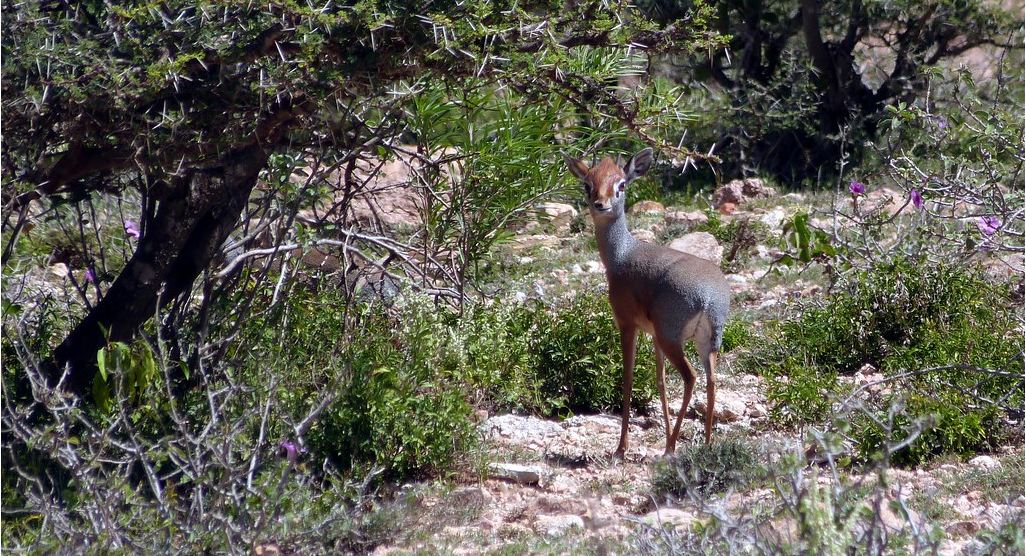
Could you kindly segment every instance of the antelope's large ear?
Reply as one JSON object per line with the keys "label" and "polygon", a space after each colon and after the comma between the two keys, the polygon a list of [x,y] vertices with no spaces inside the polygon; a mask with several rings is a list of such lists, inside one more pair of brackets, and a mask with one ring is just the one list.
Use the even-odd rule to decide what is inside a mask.
{"label": "antelope's large ear", "polygon": [[625,181],[630,182],[644,175],[650,168],[653,161],[653,152],[651,148],[645,148],[634,155],[624,168]]}
{"label": "antelope's large ear", "polygon": [[564,159],[572,174],[580,180],[585,181],[590,168],[583,162],[564,153],[563,155]]}

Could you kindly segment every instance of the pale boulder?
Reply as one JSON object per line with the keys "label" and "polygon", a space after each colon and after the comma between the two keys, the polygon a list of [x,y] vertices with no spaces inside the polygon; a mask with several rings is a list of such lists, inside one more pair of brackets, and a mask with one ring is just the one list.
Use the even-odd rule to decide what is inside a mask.
{"label": "pale boulder", "polygon": [[724,248],[720,245],[712,234],[705,232],[692,232],[674,240],[669,245],[670,248],[702,258],[718,264],[721,262]]}
{"label": "pale boulder", "polygon": [[658,202],[650,200],[643,200],[632,205],[628,211],[629,214],[636,215],[663,215],[666,211],[665,206]]}

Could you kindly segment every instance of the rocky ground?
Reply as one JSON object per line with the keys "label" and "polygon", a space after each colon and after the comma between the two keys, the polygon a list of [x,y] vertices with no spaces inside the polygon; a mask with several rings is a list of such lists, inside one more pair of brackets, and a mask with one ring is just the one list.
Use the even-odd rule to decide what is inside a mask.
{"label": "rocky ground", "polygon": [[[463,474],[458,481],[420,487],[414,503],[419,509],[416,525],[396,543],[377,548],[376,554],[408,553],[635,553],[637,537],[670,528],[686,532],[698,524],[751,510],[752,502],[774,497],[766,486],[697,502],[658,499],[651,483],[663,453],[664,433],[656,402],[646,415],[635,415],[630,422],[631,445],[624,462],[609,459],[619,437],[619,417],[611,415],[581,415],[558,421],[518,415],[483,415],[479,427],[484,444],[480,468]],[[1008,476],[1017,476],[1021,488],[1023,448],[1009,447],[1000,452],[963,461],[950,459],[919,469],[888,469],[882,491],[888,503],[879,514],[888,529],[899,535],[910,527],[938,527],[941,554],[972,553],[981,543],[973,537],[983,530],[997,527],[1012,514],[1023,512],[1022,488],[1008,490]],[[732,182],[717,192],[713,202],[723,221],[741,218],[759,222],[767,231],[749,259],[732,265],[727,277],[735,291],[734,309],[757,325],[762,318],[781,312],[791,299],[821,295],[826,284],[814,274],[768,274],[767,265],[777,254],[783,223],[798,207],[812,202],[797,194],[780,196],[757,180]],[[590,223],[571,206],[552,203],[539,207],[539,221],[528,223],[510,247],[510,265],[528,269],[511,286],[520,298],[553,296],[582,287],[600,288],[605,280],[594,247],[588,245]],[[802,431],[776,429],[769,420],[763,379],[734,368],[735,354],[727,354],[719,372],[715,437],[742,436],[766,450],[802,452],[807,439]],[[720,263],[725,250],[710,233],[689,230],[709,219],[705,211],[668,209],[656,202],[643,201],[630,208],[631,226],[642,240],[665,241],[673,247]],[[704,389],[701,378],[677,448],[701,442]],[[883,192],[867,200],[881,210],[901,210],[899,195]],[[869,367],[849,379],[859,384],[870,384],[879,376]],[[671,409],[681,405],[681,386],[670,378]],[[782,536],[789,534],[787,524],[780,526]],[[845,478],[855,483],[864,478],[853,476]],[[672,231],[682,232],[678,237],[666,237]]]}

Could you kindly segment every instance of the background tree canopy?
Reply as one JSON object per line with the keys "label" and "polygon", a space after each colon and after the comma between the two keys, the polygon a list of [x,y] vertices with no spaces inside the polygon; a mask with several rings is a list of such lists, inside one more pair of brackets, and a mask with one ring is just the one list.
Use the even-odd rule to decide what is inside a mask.
{"label": "background tree canopy", "polygon": [[[922,96],[928,87],[928,70],[981,45],[1022,48],[1017,35],[1022,22],[1008,7],[996,2],[954,1],[791,1],[713,1],[710,27],[730,39],[729,48],[713,50],[709,59],[684,63],[690,76],[724,91],[724,100],[711,106],[715,127],[701,139],[715,141],[728,172],[769,173],[796,184],[821,172],[833,173],[844,146],[878,139],[880,121],[886,117],[885,107],[896,102],[910,102]],[[686,15],[694,3],[654,0],[642,4],[657,22],[672,22]]]}
{"label": "background tree canopy", "polygon": [[[455,98],[481,88],[503,89],[503,99],[522,98],[524,103],[566,103],[552,121],[598,116],[584,126],[610,134],[630,130],[644,138],[664,119],[648,120],[668,105],[642,106],[636,101],[644,92],[616,95],[607,87],[623,74],[622,63],[597,59],[617,47],[652,52],[687,52],[714,47],[717,38],[705,29],[702,9],[660,28],[623,4],[540,2],[360,2],[319,7],[289,3],[261,5],[225,2],[20,4],[4,11],[4,22],[10,41],[5,45],[4,96],[6,203],[22,215],[34,198],[76,203],[96,192],[135,189],[140,195],[138,246],[103,296],[54,352],[51,375],[55,381],[66,364],[71,369],[66,384],[81,393],[92,381],[96,351],[109,340],[128,340],[155,310],[189,294],[198,275],[207,268],[233,230],[275,152],[332,158],[331,166],[340,167],[416,132],[404,115],[424,94]],[[549,165],[557,145],[551,130],[535,130],[551,141],[530,155],[533,165]],[[516,192],[527,199],[533,194],[530,188]]]}

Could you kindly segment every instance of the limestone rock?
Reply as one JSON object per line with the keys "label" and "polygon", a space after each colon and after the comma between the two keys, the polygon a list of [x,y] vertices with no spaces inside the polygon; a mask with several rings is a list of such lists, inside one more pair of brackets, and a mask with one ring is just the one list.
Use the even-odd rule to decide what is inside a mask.
{"label": "limestone rock", "polygon": [[672,249],[691,254],[718,264],[721,262],[724,248],[720,245],[712,234],[705,232],[692,232],[672,241],[669,246]]}
{"label": "limestone rock", "polygon": [[643,200],[632,205],[628,211],[629,214],[636,215],[663,215],[666,211],[665,206],[658,202],[650,200]]}
{"label": "limestone rock", "polygon": [[558,246],[560,242],[559,238],[553,235],[539,234],[534,235],[528,235],[518,236],[511,241],[511,246],[514,251],[520,251],[536,247],[547,248],[554,248]]}
{"label": "limestone rock", "polygon": [[672,508],[659,508],[647,514],[641,518],[641,522],[652,527],[660,528],[668,525],[674,528],[680,528],[687,527],[696,520],[695,516],[690,512],[684,510]]}
{"label": "limestone rock", "polygon": [[713,201],[714,207],[719,208],[728,203],[738,205],[755,198],[764,198],[776,195],[775,189],[764,184],[763,180],[756,178],[747,178],[734,180],[718,188],[714,194]]}
{"label": "limestone rock", "polygon": [[698,224],[708,222],[708,217],[704,212],[695,210],[697,211],[668,211],[665,215],[665,220],[670,223],[679,224],[683,224],[692,227]]}
{"label": "limestone rock", "polygon": [[1001,467],[1001,463],[993,457],[985,455],[980,455],[969,460],[969,464],[982,470],[993,470]]}
{"label": "limestone rock", "polygon": [[651,243],[656,243],[656,237],[655,233],[650,230],[642,229],[638,229],[633,231],[634,237],[639,240]]}
{"label": "limestone rock", "polygon": [[544,470],[539,466],[530,466],[508,463],[491,463],[488,465],[489,477],[508,480],[522,484],[538,484],[541,480]]}
{"label": "limestone rock", "polygon": [[580,515],[538,515],[535,519],[534,528],[536,532],[550,536],[559,536],[573,529],[584,529],[584,522]]}
{"label": "limestone rock", "polygon": [[557,231],[563,231],[568,230],[573,219],[577,217],[578,211],[573,206],[564,203],[550,202],[536,204],[539,220],[550,222],[555,227]]}
{"label": "limestone rock", "polygon": [[[739,395],[733,392],[725,390],[719,390],[717,394],[716,404],[714,410],[714,415],[717,421],[723,423],[733,423],[742,419],[746,412],[746,403]],[[702,395],[697,395],[694,402],[694,406],[697,412],[704,417],[707,411],[706,398]]]}
{"label": "limestone rock", "polygon": [[893,216],[899,213],[905,205],[905,199],[903,199],[903,195],[894,190],[887,188],[873,189],[860,200],[863,212],[871,213],[875,212],[884,211],[888,216]]}
{"label": "limestone rock", "polygon": [[780,229],[784,221],[787,217],[787,211],[781,207],[777,207],[765,213],[758,220],[772,230],[776,231]]}

